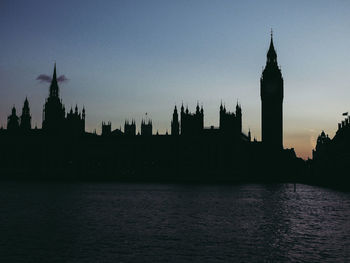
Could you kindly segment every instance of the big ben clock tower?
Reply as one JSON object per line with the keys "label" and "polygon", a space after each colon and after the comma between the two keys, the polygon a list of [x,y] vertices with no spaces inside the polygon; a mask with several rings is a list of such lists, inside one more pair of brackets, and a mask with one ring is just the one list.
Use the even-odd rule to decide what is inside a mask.
{"label": "big ben clock tower", "polygon": [[277,60],[277,55],[275,49],[274,50],[272,31],[271,33],[271,40],[269,49],[267,53],[267,58],[266,65],[262,73],[260,81],[260,90],[262,105],[262,143],[271,149],[283,149],[283,80],[280,68],[278,67]]}

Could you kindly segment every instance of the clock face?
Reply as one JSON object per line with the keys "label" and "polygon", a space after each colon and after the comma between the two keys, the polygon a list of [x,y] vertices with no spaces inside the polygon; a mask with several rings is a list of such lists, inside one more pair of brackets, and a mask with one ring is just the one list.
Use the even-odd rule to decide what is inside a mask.
{"label": "clock face", "polygon": [[267,93],[274,93],[278,90],[277,89],[276,85],[274,85],[268,84],[264,86],[264,91]]}
{"label": "clock face", "polygon": [[282,87],[279,85],[269,83],[265,83],[267,84],[263,85],[261,90],[262,94],[261,95],[265,98],[269,98],[282,99],[283,97],[283,87]]}

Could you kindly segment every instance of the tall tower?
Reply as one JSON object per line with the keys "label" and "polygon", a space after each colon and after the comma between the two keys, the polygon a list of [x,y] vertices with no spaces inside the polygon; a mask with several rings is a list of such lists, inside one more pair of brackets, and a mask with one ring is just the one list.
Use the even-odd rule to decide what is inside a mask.
{"label": "tall tower", "polygon": [[283,148],[283,80],[282,76],[281,71],[277,63],[277,55],[273,43],[273,36],[271,31],[271,40],[269,49],[267,53],[267,58],[266,65],[262,73],[260,81],[260,90],[262,105],[262,143],[270,148],[279,149]]}
{"label": "tall tower", "polygon": [[239,136],[242,132],[242,110],[241,105],[238,104],[238,100],[236,106],[236,118],[237,126],[236,124],[237,128],[236,126],[237,134],[239,134]]}
{"label": "tall tower", "polygon": [[29,131],[31,128],[31,118],[29,104],[27,97],[26,96],[22,110],[22,114],[20,118],[20,127],[22,130],[23,131]]}
{"label": "tall tower", "polygon": [[171,135],[179,135],[179,123],[178,116],[177,107],[175,106],[173,114],[173,117],[171,123]]}
{"label": "tall tower", "polygon": [[11,115],[8,116],[7,129],[8,131],[13,133],[18,131],[19,127],[19,118],[16,114],[16,109],[14,105],[11,112]]}
{"label": "tall tower", "polygon": [[49,95],[44,106],[43,113],[43,122],[42,126],[44,131],[50,134],[56,134],[60,133],[64,130],[65,122],[65,109],[59,97],[59,89],[57,80],[56,69],[56,65],[55,63],[53,75],[51,83],[49,90]]}

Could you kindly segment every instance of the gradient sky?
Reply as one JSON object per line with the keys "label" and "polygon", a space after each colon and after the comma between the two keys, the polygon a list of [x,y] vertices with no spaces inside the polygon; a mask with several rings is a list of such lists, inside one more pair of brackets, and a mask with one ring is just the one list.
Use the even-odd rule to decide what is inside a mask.
{"label": "gradient sky", "polygon": [[134,1],[130,0],[120,1],[34,1],[0,0],[0,122],[4,127],[13,104],[20,110],[27,95],[30,103],[34,125],[41,127],[42,108],[48,93],[49,83],[41,83],[35,79],[40,74],[51,74],[56,60],[58,75],[65,74],[69,81],[60,85],[62,99],[67,109],[76,104],[85,106],[87,113],[86,130],[100,132],[102,121],[112,121],[112,128],[119,128],[126,118],[135,118],[138,127],[146,112],[152,118],[155,132],[165,133],[170,127],[170,121],[174,105],[180,106],[182,101],[194,112],[197,101],[204,106],[205,126],[218,125],[220,100],[224,102],[229,110],[233,110],[237,101],[241,103],[243,111],[243,128],[246,133],[250,127],[253,136],[260,140],[261,126],[260,78],[270,40],[270,28],[274,30],[274,41],[284,80],[285,93],[284,104],[284,147],[294,147],[298,156],[305,158],[309,156],[319,133],[324,130],[333,138],[342,113],[350,110],[350,1],[234,1],[230,0],[194,1]]}

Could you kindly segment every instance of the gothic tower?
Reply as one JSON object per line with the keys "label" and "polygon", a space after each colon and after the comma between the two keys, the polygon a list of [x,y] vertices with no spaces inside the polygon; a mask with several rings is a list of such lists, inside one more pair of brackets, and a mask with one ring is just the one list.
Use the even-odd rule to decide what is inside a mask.
{"label": "gothic tower", "polygon": [[222,135],[229,136],[236,136],[237,138],[241,138],[242,128],[242,111],[241,106],[237,103],[236,108],[236,112],[231,112],[227,111],[225,105],[223,106],[221,102],[220,109],[220,115],[219,124],[220,132]]}
{"label": "gothic tower", "polygon": [[129,123],[129,120],[125,120],[124,127],[124,134],[130,136],[135,136],[136,134],[136,124],[134,120],[131,121],[131,123]]}
{"label": "gothic tower", "polygon": [[181,119],[180,121],[181,125],[180,130],[181,128],[181,135],[192,135],[190,136],[198,135],[202,134],[204,127],[204,114],[203,105],[200,109],[199,104],[197,101],[196,112],[194,113],[190,113],[188,109],[188,107],[187,106],[185,111],[183,105],[181,107]]}
{"label": "gothic tower", "polygon": [[8,116],[7,129],[9,132],[14,133],[18,131],[19,129],[19,119],[17,115],[16,114],[16,109],[14,105],[11,112],[11,115]]}
{"label": "gothic tower", "polygon": [[173,117],[171,123],[171,135],[179,135],[179,125],[178,114],[176,106],[175,106],[173,114]]}
{"label": "gothic tower", "polygon": [[150,136],[152,135],[152,121],[149,119],[147,123],[145,120],[142,120],[141,125],[141,135]]}
{"label": "gothic tower", "polygon": [[283,102],[283,80],[282,76],[281,71],[277,63],[277,55],[275,49],[274,50],[272,31],[271,34],[271,40],[269,49],[267,53],[267,58],[266,65],[262,73],[260,81],[260,90],[262,105],[262,143],[270,148],[279,149],[283,148],[283,108],[282,110]]}
{"label": "gothic tower", "polygon": [[242,110],[241,105],[237,104],[239,103],[237,101],[236,108],[236,112],[237,126],[236,131],[237,129],[237,134],[239,134],[239,136],[242,132]]}
{"label": "gothic tower", "polygon": [[29,104],[27,97],[26,96],[22,110],[22,114],[20,118],[20,126],[21,130],[26,132],[30,130],[31,128],[31,118]]}
{"label": "gothic tower", "polygon": [[55,63],[53,75],[49,91],[49,95],[44,106],[43,113],[43,122],[42,126],[45,133],[56,134],[60,133],[64,130],[65,126],[65,109],[59,97],[59,89],[57,80],[56,69],[56,65]]}

